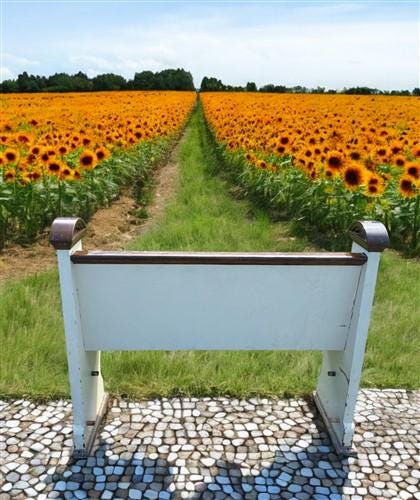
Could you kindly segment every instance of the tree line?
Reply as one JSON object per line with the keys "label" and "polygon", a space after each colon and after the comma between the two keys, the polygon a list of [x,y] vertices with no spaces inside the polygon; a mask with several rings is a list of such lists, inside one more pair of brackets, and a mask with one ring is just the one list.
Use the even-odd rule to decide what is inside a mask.
{"label": "tree line", "polygon": [[[56,73],[48,77],[29,74],[26,71],[18,75],[17,79],[9,79],[0,83],[0,93],[52,92],[79,92],[129,90],[195,90],[192,74],[182,68],[176,69],[166,69],[159,72],[153,72],[147,70],[135,73],[133,79],[127,79],[120,75],[112,73],[104,73],[91,78],[81,71],[72,75],[65,73]],[[383,91],[365,86],[345,88],[341,90],[329,89],[323,87],[309,88],[301,85],[291,86],[267,84],[258,88],[255,82],[249,82],[244,86],[235,86],[224,84],[219,78],[206,76],[202,79],[199,92],[213,91],[257,92],[276,93],[300,93],[331,94],[387,95],[420,96],[420,88],[397,90]]]}
{"label": "tree line", "polygon": [[244,86],[237,86],[225,85],[221,80],[214,77],[204,77],[201,83],[200,92],[210,91],[214,92],[221,91],[234,91],[276,93],[299,93],[322,94],[335,94],[339,93],[344,94],[371,95],[383,95],[420,96],[420,88],[414,88],[412,91],[408,90],[397,90],[383,91],[375,88],[365,87],[355,87],[345,88],[341,90],[331,89],[327,89],[324,87],[309,88],[305,86],[298,85],[289,87],[284,85],[267,84],[257,89],[255,82],[249,82]]}
{"label": "tree line", "polygon": [[26,71],[18,75],[16,80],[11,79],[3,81],[0,85],[0,90],[2,93],[27,92],[78,92],[101,91],[132,90],[195,90],[193,79],[191,73],[181,68],[177,69],[166,69],[159,72],[143,71],[135,74],[133,79],[127,80],[123,76],[112,73],[101,74],[91,78],[81,71],[72,75],[65,73],[56,73],[48,77],[36,75],[29,75]]}

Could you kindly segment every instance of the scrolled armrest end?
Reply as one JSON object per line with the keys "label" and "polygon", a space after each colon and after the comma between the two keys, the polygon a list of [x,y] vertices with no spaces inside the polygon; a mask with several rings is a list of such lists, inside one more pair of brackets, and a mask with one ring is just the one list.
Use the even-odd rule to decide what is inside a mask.
{"label": "scrolled armrest end", "polygon": [[354,221],[349,228],[348,233],[351,239],[358,244],[370,252],[381,252],[390,246],[390,239],[386,227],[381,222],[375,221]]}
{"label": "scrolled armrest end", "polygon": [[49,241],[56,250],[70,250],[83,236],[86,230],[86,224],[81,218],[75,217],[58,217],[52,223],[49,236]]}

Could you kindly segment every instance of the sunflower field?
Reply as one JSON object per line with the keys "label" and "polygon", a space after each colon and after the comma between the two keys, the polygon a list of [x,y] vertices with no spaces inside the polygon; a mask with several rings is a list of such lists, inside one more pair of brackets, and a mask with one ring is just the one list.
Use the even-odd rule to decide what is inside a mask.
{"label": "sunflower field", "polygon": [[9,241],[24,243],[32,240],[59,215],[77,215],[88,219],[99,206],[107,205],[118,196],[122,185],[133,186],[139,192],[155,164],[167,153],[169,146],[180,133],[190,114],[196,99],[195,92],[103,92],[99,93],[49,94],[13,94],[0,96],[2,112],[0,120],[0,249]]}
{"label": "sunflower field", "polygon": [[334,249],[343,246],[342,235],[354,219],[373,219],[383,221],[390,233],[393,246],[413,255],[420,254],[420,101],[419,97],[230,93],[202,93],[201,98],[206,119],[217,148],[224,159],[224,170],[248,194],[281,217],[294,220],[295,226],[317,241]]}

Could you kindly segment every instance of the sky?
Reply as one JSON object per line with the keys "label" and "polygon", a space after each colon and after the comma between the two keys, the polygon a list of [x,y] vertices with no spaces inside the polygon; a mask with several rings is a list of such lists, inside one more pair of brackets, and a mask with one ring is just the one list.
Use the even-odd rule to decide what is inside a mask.
{"label": "sky", "polygon": [[382,89],[410,89],[420,86],[420,2],[416,0],[380,1],[238,1],[138,1],[130,0],[108,1],[76,0],[70,1],[0,0],[1,79],[16,78],[22,71],[46,76],[63,71],[71,74],[80,70],[92,76],[110,71],[132,79],[135,72],[181,67],[192,72],[197,88],[204,76],[214,76],[231,85],[244,85],[249,81],[255,81],[258,87],[268,83],[340,89],[353,86],[367,86]]}

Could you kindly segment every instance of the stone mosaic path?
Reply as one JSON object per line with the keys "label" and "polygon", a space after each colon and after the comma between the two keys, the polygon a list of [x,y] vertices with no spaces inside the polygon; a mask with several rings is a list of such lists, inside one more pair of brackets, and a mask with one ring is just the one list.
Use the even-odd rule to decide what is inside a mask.
{"label": "stone mosaic path", "polygon": [[0,499],[17,498],[55,498],[210,499],[214,498],[247,499],[379,499],[383,498],[420,499],[420,392],[364,390],[360,393],[357,410],[355,444],[358,452],[354,458],[340,459],[334,453],[322,423],[312,403],[300,399],[286,400],[252,399],[246,401],[224,398],[190,398],[136,402],[114,400],[90,458],[71,462],[71,404],[66,401],[51,402],[47,405],[36,405],[26,401],[0,402]]}

